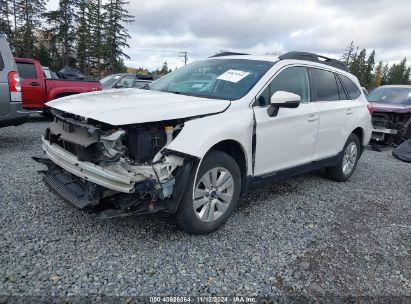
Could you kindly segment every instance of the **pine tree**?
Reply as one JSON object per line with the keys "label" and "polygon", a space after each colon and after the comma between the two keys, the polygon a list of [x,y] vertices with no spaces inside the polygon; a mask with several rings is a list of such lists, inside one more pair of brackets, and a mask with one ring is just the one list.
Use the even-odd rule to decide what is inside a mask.
{"label": "pine tree", "polygon": [[104,53],[105,59],[105,67],[109,73],[114,73],[120,69],[124,69],[124,64],[121,58],[131,58],[123,52],[124,47],[129,47],[127,39],[131,37],[125,27],[125,24],[134,22],[133,16],[129,14],[125,6],[129,4],[129,1],[119,0],[109,0],[109,2],[103,7],[107,13],[107,25],[105,29],[106,33],[106,37]]}
{"label": "pine tree", "polygon": [[17,30],[17,21],[15,21],[14,36],[14,46],[16,51],[16,55],[22,57],[32,57],[35,55],[37,47],[37,40],[40,33],[38,29],[40,28],[41,24],[40,19],[45,10],[45,0],[16,0],[14,8],[15,10],[14,14],[15,20],[20,20],[21,24]]}
{"label": "pine tree", "polygon": [[382,76],[381,85],[383,85],[388,84],[389,70],[390,70],[389,67],[388,63],[386,63],[383,68],[382,72]]}
{"label": "pine tree", "polygon": [[411,84],[410,75],[411,77],[411,68],[409,67],[408,67],[404,75],[404,82],[402,83],[407,84]]}
{"label": "pine tree", "polygon": [[106,22],[107,17],[103,9],[102,0],[89,0],[88,8],[89,12],[89,22],[90,32],[91,36],[90,43],[93,47],[93,51],[90,55],[90,73],[94,75],[99,77],[102,75],[104,54],[104,45],[105,37],[104,26]]}
{"label": "pine tree", "polygon": [[383,77],[383,63],[384,62],[380,61],[377,66],[375,70],[373,81],[373,83],[371,87],[371,89],[379,87],[381,85]]}
{"label": "pine tree", "polygon": [[10,22],[11,12],[8,0],[0,0],[0,32],[2,32],[9,36],[11,36],[12,31]]}
{"label": "pine tree", "polygon": [[353,55],[354,47],[354,43],[352,40],[349,45],[346,48],[342,56],[341,60],[345,62],[347,66],[348,66],[351,61],[352,58],[354,54]]}
{"label": "pine tree", "polygon": [[349,68],[350,72],[358,78],[361,85],[365,85],[363,83],[364,74],[363,72],[366,65],[366,60],[365,62],[366,54],[366,50],[362,49],[360,53],[358,55],[356,54],[353,58]]}
{"label": "pine tree", "polygon": [[76,22],[78,26],[76,36],[77,34],[77,51],[76,49],[78,66],[83,73],[88,74],[89,72],[90,58],[90,54],[92,50],[91,41],[91,36],[89,20],[89,0],[80,0],[78,4],[78,12]]}
{"label": "pine tree", "polygon": [[407,68],[406,63],[406,58],[403,58],[399,64],[393,64],[389,72],[388,77],[388,84],[406,84],[408,83],[409,73],[409,68]]}
{"label": "pine tree", "polygon": [[375,50],[373,50],[369,56],[366,63],[363,77],[364,85],[367,89],[371,89],[372,88],[373,76],[374,78],[373,72],[375,64]]}
{"label": "pine tree", "polygon": [[49,39],[56,45],[60,46],[61,50],[62,66],[67,66],[71,63],[73,56],[73,46],[75,39],[75,33],[74,28],[72,25],[76,17],[75,6],[77,0],[59,0],[59,7],[57,10],[48,12],[45,15],[47,22],[49,25]]}

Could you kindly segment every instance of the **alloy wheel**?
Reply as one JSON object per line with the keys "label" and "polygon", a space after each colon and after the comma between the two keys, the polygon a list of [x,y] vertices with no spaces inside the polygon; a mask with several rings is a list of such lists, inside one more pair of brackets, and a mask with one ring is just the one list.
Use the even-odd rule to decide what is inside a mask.
{"label": "alloy wheel", "polygon": [[344,153],[342,165],[343,172],[345,175],[349,175],[352,171],[355,165],[357,160],[358,150],[357,146],[355,142],[351,142],[346,148]]}
{"label": "alloy wheel", "polygon": [[217,167],[206,172],[199,180],[194,190],[193,199],[193,207],[196,215],[202,222],[213,222],[222,216],[226,211],[230,205],[233,199],[234,189],[234,180],[230,172],[226,169],[221,167]]}

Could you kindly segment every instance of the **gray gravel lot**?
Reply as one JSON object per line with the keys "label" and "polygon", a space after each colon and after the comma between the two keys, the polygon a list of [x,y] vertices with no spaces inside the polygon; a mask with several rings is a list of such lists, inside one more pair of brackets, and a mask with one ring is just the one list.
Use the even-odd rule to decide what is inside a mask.
{"label": "gray gravel lot", "polygon": [[411,165],[395,160],[388,151],[380,152],[366,151],[353,178],[347,183],[331,182],[318,173],[301,176],[281,183],[271,184],[253,191],[249,197],[243,200],[227,224],[219,231],[211,235],[193,236],[178,231],[171,222],[159,217],[132,218],[96,220],[70,207],[46,188],[36,171],[44,168],[29,158],[41,152],[40,137],[48,123],[39,117],[22,126],[0,129],[0,295],[123,295],[127,296],[146,295],[296,295],[319,296],[323,295],[352,296],[411,296]]}

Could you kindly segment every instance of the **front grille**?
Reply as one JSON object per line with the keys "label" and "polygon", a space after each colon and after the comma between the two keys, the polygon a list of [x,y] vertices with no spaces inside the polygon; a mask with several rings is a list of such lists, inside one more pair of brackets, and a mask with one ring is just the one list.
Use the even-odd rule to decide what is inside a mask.
{"label": "front grille", "polygon": [[380,113],[373,113],[372,116],[372,123],[374,127],[381,127],[388,128],[388,126],[390,122],[389,116],[388,114]]}
{"label": "front grille", "polygon": [[68,152],[76,156],[79,161],[83,161],[94,162],[99,158],[100,154],[98,146],[98,136],[89,135],[87,129],[65,123],[59,122],[54,122],[50,124],[50,127],[46,130],[45,139],[51,143],[49,144],[55,144],[59,146]]}
{"label": "front grille", "polygon": [[407,122],[411,119],[411,115],[409,114],[397,113],[388,113],[374,112],[372,115],[372,123],[374,127],[381,127],[389,129],[403,130],[403,129],[407,124]]}

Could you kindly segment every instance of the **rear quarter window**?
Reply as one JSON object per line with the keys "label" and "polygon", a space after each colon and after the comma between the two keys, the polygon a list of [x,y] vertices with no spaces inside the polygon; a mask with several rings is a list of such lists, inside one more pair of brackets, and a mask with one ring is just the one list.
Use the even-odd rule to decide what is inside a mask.
{"label": "rear quarter window", "polygon": [[341,75],[339,75],[340,79],[341,79],[344,86],[348,94],[350,99],[354,99],[358,98],[361,94],[361,92],[354,82],[349,79],[348,77]]}
{"label": "rear quarter window", "polygon": [[340,99],[336,79],[333,72],[318,69],[314,68],[311,68],[311,74],[314,79],[315,85],[315,91],[316,101],[336,101]]}
{"label": "rear quarter window", "polygon": [[19,62],[21,63],[17,63],[18,72],[20,77],[21,77],[24,79],[37,79],[37,76],[34,64],[30,63],[23,63]]}
{"label": "rear quarter window", "polygon": [[344,90],[340,80],[336,74],[335,75],[337,84],[340,100],[345,100],[349,99]]}

